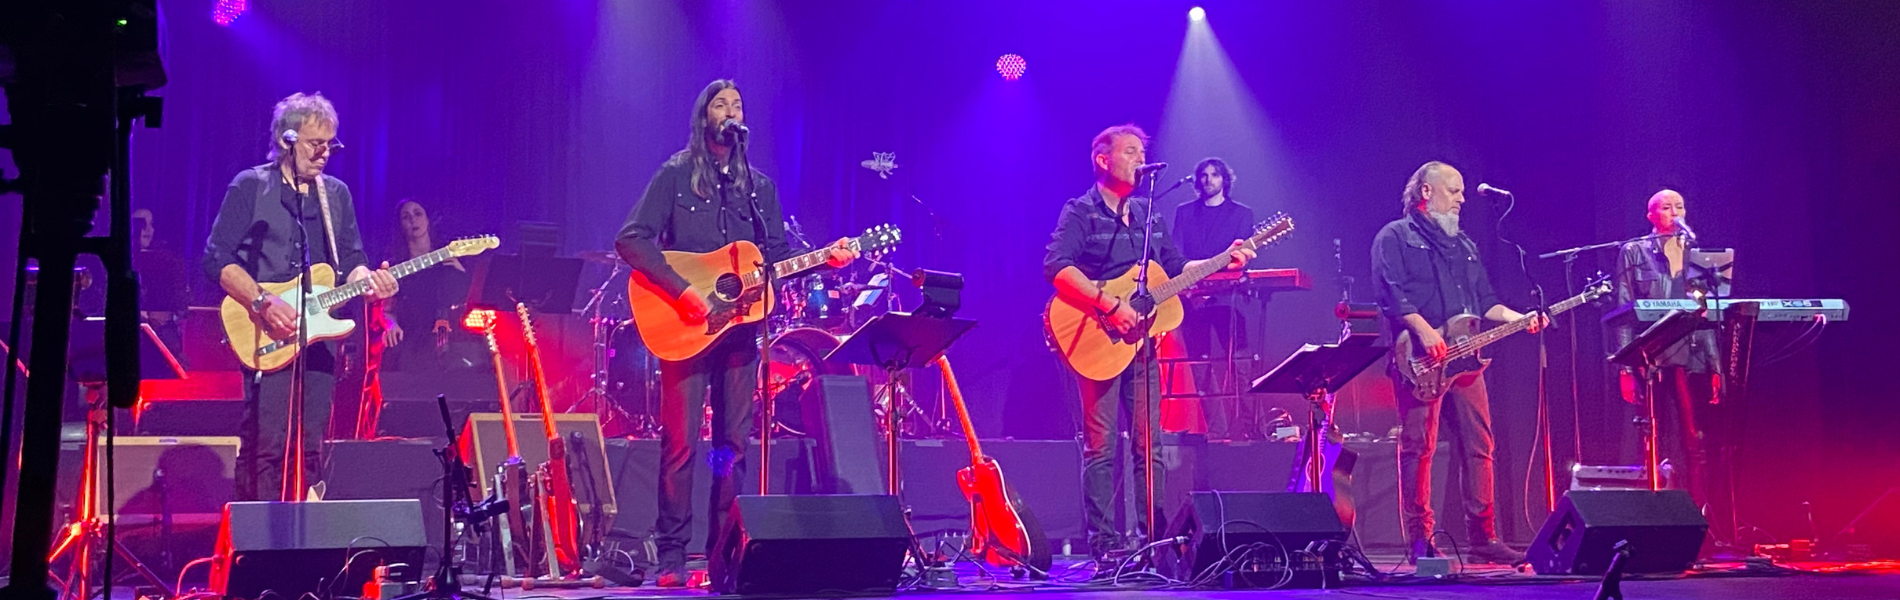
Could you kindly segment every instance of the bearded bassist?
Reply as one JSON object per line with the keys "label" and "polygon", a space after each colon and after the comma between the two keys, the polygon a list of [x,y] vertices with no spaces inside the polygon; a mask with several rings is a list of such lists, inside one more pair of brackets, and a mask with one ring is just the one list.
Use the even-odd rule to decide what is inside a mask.
{"label": "bearded bassist", "polygon": [[[1375,237],[1371,254],[1374,281],[1388,341],[1409,337],[1415,355],[1441,361],[1452,352],[1440,330],[1456,315],[1481,315],[1491,322],[1508,323],[1530,318],[1499,303],[1472,240],[1459,227],[1459,217],[1464,198],[1463,176],[1451,165],[1434,161],[1419,167],[1404,186],[1401,218],[1386,225]],[[1494,512],[1493,438],[1487,388],[1480,373],[1454,381],[1442,396],[1421,397],[1394,365],[1391,371],[1401,423],[1399,479],[1403,526],[1412,560],[1437,556],[1429,487],[1441,413],[1446,410],[1455,459],[1464,463],[1463,502],[1470,561],[1513,564],[1523,557],[1497,537]],[[1528,323],[1533,333],[1548,322],[1539,314]],[[1408,361],[1415,357],[1397,356],[1394,361]]]}

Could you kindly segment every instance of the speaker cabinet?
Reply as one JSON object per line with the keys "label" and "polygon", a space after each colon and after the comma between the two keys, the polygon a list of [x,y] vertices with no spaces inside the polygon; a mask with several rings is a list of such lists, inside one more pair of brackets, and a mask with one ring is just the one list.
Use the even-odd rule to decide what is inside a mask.
{"label": "speaker cabinet", "polygon": [[1695,561],[1709,525],[1687,492],[1679,490],[1573,490],[1565,493],[1538,533],[1527,553],[1527,559],[1539,574],[1601,575],[1608,569],[1616,543],[1626,540],[1630,542],[1631,554],[1624,567],[1627,573],[1678,573],[1688,570]]}
{"label": "speaker cabinet", "polygon": [[893,595],[911,539],[897,497],[888,495],[823,495],[791,496],[738,496],[732,529],[715,549],[710,572],[715,591],[722,594],[815,595]]}
{"label": "speaker cabinet", "polygon": [[422,568],[426,543],[420,501],[411,499],[295,502],[233,502],[226,505],[211,573],[211,589],[224,598],[258,600],[268,593],[278,598],[294,599],[310,593],[325,597],[358,594],[376,566],[402,563]]}
{"label": "speaker cabinet", "polygon": [[821,494],[877,494],[886,490],[879,458],[885,451],[879,440],[868,380],[860,376],[820,375],[807,389],[801,401],[804,422],[809,435],[815,442],[811,467],[816,491]]}
{"label": "speaker cabinet", "polygon": [[1323,493],[1259,492],[1193,492],[1176,520],[1174,533],[1187,539],[1183,549],[1164,559],[1163,568],[1172,566],[1173,578],[1187,580],[1213,574],[1209,571],[1225,571],[1229,588],[1276,587],[1313,588],[1337,586],[1344,564],[1339,551],[1348,535],[1329,497]]}
{"label": "speaker cabinet", "polygon": [[[581,516],[586,517],[594,509],[594,495],[598,495],[608,523],[618,511],[598,417],[592,414],[555,414],[556,432],[570,440],[575,433],[581,434],[583,447],[578,453],[570,451],[568,457],[570,477]],[[495,493],[493,478],[498,468],[509,456],[501,413],[469,413],[458,442],[465,458],[476,471],[483,496]],[[515,414],[514,423],[521,459],[532,469],[548,460],[548,442],[540,415]],[[587,482],[591,475],[592,485]]]}
{"label": "speaker cabinet", "polygon": [[[93,496],[96,514],[114,516],[122,527],[157,523],[169,516],[174,524],[217,524],[224,505],[234,498],[234,473],[240,438],[217,436],[191,437],[145,437],[121,436],[114,440],[116,469],[112,474],[117,504],[109,510],[104,506],[106,478],[99,478]],[[97,441],[100,464],[95,466],[103,471],[105,446],[102,439]]]}

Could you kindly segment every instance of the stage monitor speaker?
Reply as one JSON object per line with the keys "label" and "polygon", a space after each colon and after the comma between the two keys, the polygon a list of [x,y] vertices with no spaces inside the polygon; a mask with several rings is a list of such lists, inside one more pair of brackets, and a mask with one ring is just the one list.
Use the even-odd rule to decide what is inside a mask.
{"label": "stage monitor speaker", "polygon": [[[570,478],[581,515],[585,518],[594,509],[590,489],[601,497],[607,523],[611,523],[617,508],[598,416],[593,414],[555,414],[557,433],[570,440],[576,432],[582,436],[584,458],[569,453]],[[458,442],[464,457],[477,472],[483,496],[495,493],[494,478],[498,468],[508,457],[506,437],[500,413],[469,413]],[[548,445],[541,417],[537,414],[515,414],[515,429],[522,461],[532,469],[548,460]],[[584,460],[587,469],[584,473],[578,470]],[[593,479],[590,487],[587,476]]]}
{"label": "stage monitor speaker", "polygon": [[[1313,588],[1337,586],[1344,563],[1341,551],[1348,534],[1327,494],[1321,493],[1267,492],[1193,492],[1174,523],[1174,535],[1187,538],[1181,550],[1163,558],[1163,567],[1171,566],[1174,579],[1191,580],[1215,574],[1209,571],[1220,570],[1230,588],[1280,587]],[[1231,558],[1226,569],[1219,566],[1225,558]]]}
{"label": "stage monitor speaker", "polygon": [[714,550],[711,577],[717,593],[749,595],[889,595],[895,592],[911,540],[897,497],[888,495],[738,496],[733,523],[725,544]]}
{"label": "stage monitor speaker", "polygon": [[233,502],[226,505],[211,573],[211,589],[223,598],[257,600],[267,595],[285,599],[297,599],[308,593],[323,597],[358,594],[376,566],[402,563],[421,569],[427,540],[418,499],[291,502]]}
{"label": "stage monitor speaker", "polygon": [[1527,553],[1527,559],[1539,574],[1602,575],[1608,568],[1618,541],[1629,540],[1631,553],[1623,568],[1626,573],[1678,573],[1688,570],[1695,561],[1709,525],[1687,492],[1679,490],[1573,490],[1565,493],[1538,533]]}
{"label": "stage monitor speaker", "polygon": [[[217,523],[224,505],[233,500],[235,463],[239,450],[239,438],[216,436],[193,437],[119,436],[114,441],[115,469],[111,478],[116,488],[116,505],[109,512],[104,505],[106,478],[99,477],[93,497],[97,514],[114,516],[122,526],[158,523],[168,515],[173,524],[202,524],[206,526]],[[105,440],[99,439],[98,443],[99,470],[104,468]]]}
{"label": "stage monitor speaker", "polygon": [[884,453],[879,443],[869,383],[863,376],[821,375],[806,390],[800,404],[808,434],[815,442],[811,467],[816,491],[821,494],[871,494],[884,492],[886,488],[879,458]]}

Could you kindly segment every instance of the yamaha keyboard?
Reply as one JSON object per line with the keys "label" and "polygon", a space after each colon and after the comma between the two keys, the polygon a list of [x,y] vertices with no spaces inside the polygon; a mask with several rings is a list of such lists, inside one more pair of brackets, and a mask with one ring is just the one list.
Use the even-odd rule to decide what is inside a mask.
{"label": "yamaha keyboard", "polygon": [[1235,271],[1223,270],[1210,275],[1183,292],[1183,295],[1210,295],[1228,292],[1240,288],[1253,291],[1274,292],[1311,290],[1312,286],[1311,276],[1296,268],[1276,268],[1274,269],[1251,269],[1243,271]]}
{"label": "yamaha keyboard", "polygon": [[[1773,322],[1809,321],[1819,317],[1831,321],[1844,321],[1848,319],[1849,307],[1846,301],[1841,299],[1725,299],[1709,302],[1709,311],[1706,318],[1711,321],[1721,321],[1725,311],[1732,310],[1739,305],[1754,304],[1759,306],[1758,321]],[[1647,299],[1635,301],[1608,313],[1604,317],[1605,322],[1631,315],[1639,322],[1654,322],[1673,311],[1693,312],[1702,306],[1699,301],[1686,299]]]}

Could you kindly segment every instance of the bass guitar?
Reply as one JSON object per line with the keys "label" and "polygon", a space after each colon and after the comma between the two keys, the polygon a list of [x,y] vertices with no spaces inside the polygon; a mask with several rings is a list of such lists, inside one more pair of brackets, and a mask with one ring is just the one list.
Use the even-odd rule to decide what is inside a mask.
{"label": "bass guitar", "polygon": [[946,387],[955,407],[970,449],[971,465],[957,472],[957,481],[971,508],[970,553],[993,566],[1012,568],[1025,567],[1045,576],[1052,564],[1052,552],[1039,522],[1027,506],[1006,483],[997,462],[983,453],[960,390],[947,357],[938,357],[937,364],[942,372]]}
{"label": "bass guitar", "polygon": [[[1534,320],[1533,315],[1482,331],[1483,319],[1477,315],[1461,314],[1448,319],[1446,324],[1437,330],[1447,344],[1448,354],[1442,359],[1433,359],[1417,345],[1411,331],[1400,331],[1393,346],[1394,367],[1415,399],[1428,400],[1440,398],[1451,388],[1481,375],[1492,360],[1479,355],[1481,349],[1511,335],[1528,329]],[[1583,292],[1549,307],[1549,317],[1554,317],[1598,298],[1612,291],[1607,279],[1590,283]]]}
{"label": "bass guitar", "polygon": [[[333,265],[319,263],[309,267],[310,289],[309,304],[299,304],[303,276],[282,282],[261,283],[261,287],[267,293],[275,295],[299,311],[307,332],[307,341],[312,344],[349,335],[355,328],[355,321],[335,319],[330,313],[346,302],[367,293],[369,289],[367,279],[331,288],[336,276]],[[289,365],[301,350],[295,332],[281,338],[271,337],[247,305],[227,295],[221,304],[220,313],[224,331],[230,347],[244,366],[255,371],[272,372]],[[473,256],[497,247],[500,241],[494,235],[452,241],[445,247],[390,267],[390,274],[399,279],[436,265],[453,257]]]}
{"label": "bass guitar", "polygon": [[[1116,332],[1106,316],[1087,303],[1057,295],[1048,302],[1044,315],[1045,333],[1050,344],[1072,370],[1092,380],[1106,381],[1122,373],[1132,361],[1145,339],[1180,327],[1184,315],[1179,293],[1229,264],[1224,260],[1209,260],[1170,279],[1159,263],[1150,261],[1148,273],[1152,305],[1145,307],[1130,304],[1142,320],[1127,332]],[[1284,215],[1277,216],[1256,226],[1255,233],[1243,242],[1243,249],[1259,249],[1281,241],[1294,229],[1293,219]],[[1129,302],[1136,289],[1136,278],[1142,266],[1136,265],[1117,278],[1097,283],[1107,295]]]}
{"label": "bass guitar", "polygon": [[[823,248],[768,265],[756,245],[742,239],[708,253],[665,251],[666,263],[707,300],[710,308],[704,320],[688,320],[677,306],[677,298],[636,269],[629,278],[629,302],[640,337],[652,355],[663,360],[681,361],[700,354],[733,326],[764,320],[774,300],[772,290],[766,289],[765,267],[773,269],[773,279],[791,278],[826,264],[831,248]],[[875,256],[886,252],[901,240],[901,231],[889,224],[873,227],[847,243],[852,250]]]}

